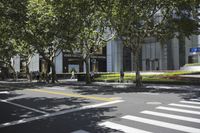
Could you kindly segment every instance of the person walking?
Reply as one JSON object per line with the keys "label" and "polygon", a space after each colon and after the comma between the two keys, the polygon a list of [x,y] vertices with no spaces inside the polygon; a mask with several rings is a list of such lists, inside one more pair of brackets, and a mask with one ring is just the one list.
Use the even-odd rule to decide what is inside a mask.
{"label": "person walking", "polygon": [[120,71],[120,82],[124,82],[124,73],[122,69]]}
{"label": "person walking", "polygon": [[74,70],[72,70],[71,75],[71,79],[75,79],[75,74]]}
{"label": "person walking", "polygon": [[36,71],[35,73],[37,82],[39,82],[40,78],[40,74],[39,71]]}
{"label": "person walking", "polygon": [[90,76],[91,77],[91,81],[94,81],[94,71],[91,71]]}

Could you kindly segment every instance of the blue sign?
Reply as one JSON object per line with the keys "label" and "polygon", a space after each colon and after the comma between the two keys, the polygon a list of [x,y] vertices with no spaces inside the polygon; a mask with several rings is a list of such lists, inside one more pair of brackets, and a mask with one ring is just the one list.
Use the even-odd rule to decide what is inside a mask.
{"label": "blue sign", "polygon": [[198,48],[190,48],[190,51],[191,53],[196,52],[200,52],[200,47],[196,47]]}

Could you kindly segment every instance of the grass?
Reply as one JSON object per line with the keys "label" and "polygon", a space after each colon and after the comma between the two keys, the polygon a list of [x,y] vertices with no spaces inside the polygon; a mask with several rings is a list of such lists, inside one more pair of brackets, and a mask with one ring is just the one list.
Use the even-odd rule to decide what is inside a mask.
{"label": "grass", "polygon": [[[185,71],[175,71],[171,72],[166,72],[162,74],[142,74],[142,78],[143,82],[149,82],[147,83],[153,82],[153,83],[157,82],[164,83],[170,83],[168,82],[173,83],[171,82],[178,83],[185,83],[190,82],[192,81],[187,81],[182,79],[182,78],[178,76],[181,75],[196,73],[197,72]],[[118,73],[113,73],[111,74],[102,74],[100,75],[96,78],[95,79],[96,81],[100,81],[105,82],[105,81],[110,82],[114,82],[119,81],[120,77],[120,74]],[[135,79],[135,73],[125,73],[124,81],[125,79],[125,81],[129,81],[133,82]]]}
{"label": "grass", "polygon": [[[95,80],[100,81],[118,81],[120,77],[120,74],[119,73],[115,73],[113,74],[103,74],[98,76],[100,77],[95,78]],[[124,80],[132,80],[135,76],[135,74],[131,73],[127,73],[129,74],[125,74]]]}

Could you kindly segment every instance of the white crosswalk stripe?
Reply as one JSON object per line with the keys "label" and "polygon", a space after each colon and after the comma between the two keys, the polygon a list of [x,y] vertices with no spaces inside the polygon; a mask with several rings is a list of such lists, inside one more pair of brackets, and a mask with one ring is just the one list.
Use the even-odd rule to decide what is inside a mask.
{"label": "white crosswalk stripe", "polygon": [[190,101],[193,101],[200,102],[200,98],[196,98],[194,99],[190,99]]}
{"label": "white crosswalk stripe", "polygon": [[155,109],[165,110],[177,112],[179,112],[191,114],[200,115],[200,112],[198,111],[188,110],[175,108],[168,107],[160,106]]}
{"label": "white crosswalk stripe", "polygon": [[125,116],[122,117],[122,118],[130,120],[139,122],[152,125],[162,127],[176,130],[185,132],[194,133],[200,133],[200,129],[186,126],[175,124],[170,123],[156,120],[149,119],[135,116],[127,115]]}
{"label": "white crosswalk stripe", "polygon": [[191,104],[200,105],[200,102],[188,101],[179,101],[182,103]]}
{"label": "white crosswalk stripe", "polygon": [[172,103],[168,105],[170,105],[170,106],[183,107],[187,108],[200,109],[200,107],[191,105],[178,104]]}
{"label": "white crosswalk stripe", "polygon": [[[199,114],[200,116],[200,111],[195,110],[200,108],[198,105],[200,105],[198,102],[186,101],[181,101],[179,102],[183,104],[178,104],[174,103],[168,104],[169,106],[161,106],[155,107],[156,111],[145,110],[140,112],[140,113],[144,115],[142,117],[130,115],[126,115],[120,118],[124,121],[134,123],[133,127],[113,122],[107,121],[99,124],[99,126],[101,126],[113,129],[124,132],[125,133],[143,133],[158,132],[163,131],[159,129],[161,128],[165,128],[165,131],[171,130],[183,132],[194,133],[200,133],[200,127],[193,127],[192,123],[193,124],[198,124],[200,123]],[[140,123],[155,127],[158,127],[155,129],[151,128],[151,129],[147,127],[149,126],[140,127],[138,128],[135,124],[136,123]],[[192,117],[188,116],[188,114],[192,114]],[[149,118],[144,118],[148,116],[152,116]],[[197,115],[198,116],[196,119],[195,115]],[[185,108],[191,108],[189,109],[183,109]],[[177,114],[173,114],[174,111]],[[174,106],[175,107],[168,107],[170,106]],[[187,113],[187,116],[183,116],[186,115]],[[185,123],[184,124],[184,125],[181,124]],[[169,121],[170,118],[170,123]],[[136,126],[135,128],[134,125]]]}
{"label": "white crosswalk stripe", "polygon": [[122,131],[125,133],[152,133],[144,130],[143,130],[135,128],[130,127],[115,123],[107,121],[107,122],[100,123],[99,126],[103,126],[109,128],[117,130]]}
{"label": "white crosswalk stripe", "polygon": [[174,115],[170,114],[157,112],[149,111],[143,111],[140,113],[145,114],[156,116],[168,118],[180,120],[185,121],[197,123],[200,123],[200,119],[189,117],[182,116],[178,115]]}

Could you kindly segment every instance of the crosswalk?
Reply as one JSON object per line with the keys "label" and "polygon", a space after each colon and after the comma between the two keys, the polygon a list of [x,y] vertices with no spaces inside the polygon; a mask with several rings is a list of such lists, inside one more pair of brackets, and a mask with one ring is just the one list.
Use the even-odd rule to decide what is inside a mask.
{"label": "crosswalk", "polygon": [[[171,103],[166,106],[159,106],[154,109],[156,110],[147,110],[141,111],[138,115],[138,116],[129,115],[121,116],[120,121],[114,122],[110,121],[106,121],[99,124],[99,126],[106,128],[108,128],[119,131],[119,132],[130,133],[146,133],[159,132],[157,133],[163,132],[162,129],[167,133],[169,133],[165,130],[169,130],[169,132],[178,132],[196,133],[200,133],[200,102],[190,101],[181,101],[178,103]],[[144,124],[138,128],[137,124]],[[153,131],[153,128],[147,128],[151,126],[155,127]],[[160,130],[156,130],[155,128],[159,129]]]}

